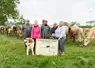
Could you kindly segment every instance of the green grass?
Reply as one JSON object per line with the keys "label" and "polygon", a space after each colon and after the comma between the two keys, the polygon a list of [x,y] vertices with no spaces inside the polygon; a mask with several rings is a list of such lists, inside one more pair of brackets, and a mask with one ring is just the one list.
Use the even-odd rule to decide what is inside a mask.
{"label": "green grass", "polygon": [[95,45],[90,44],[88,47],[80,47],[74,43],[70,42],[72,41],[66,42],[65,43],[65,52],[66,52],[65,56],[59,56],[61,55],[55,56],[31,56],[33,55],[26,56],[24,49],[23,39],[22,41],[22,39],[18,39],[15,37],[13,37],[9,36],[11,37],[4,35],[0,35],[0,68],[95,68]]}

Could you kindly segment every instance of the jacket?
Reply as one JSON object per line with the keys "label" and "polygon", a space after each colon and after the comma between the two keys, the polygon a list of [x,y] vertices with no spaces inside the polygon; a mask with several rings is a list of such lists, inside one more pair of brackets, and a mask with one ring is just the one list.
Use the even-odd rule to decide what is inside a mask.
{"label": "jacket", "polygon": [[28,37],[31,37],[31,31],[32,25],[28,24],[24,24],[26,25],[23,25],[22,30],[22,34],[23,32],[24,39]]}
{"label": "jacket", "polygon": [[49,37],[50,28],[47,24],[43,24],[41,28],[41,32],[42,30],[41,34],[42,38],[46,38],[45,39]]}
{"label": "jacket", "polygon": [[32,29],[31,34],[31,38],[40,38],[41,34],[40,36],[41,32],[41,27],[40,29],[39,25],[35,26],[33,26]]}

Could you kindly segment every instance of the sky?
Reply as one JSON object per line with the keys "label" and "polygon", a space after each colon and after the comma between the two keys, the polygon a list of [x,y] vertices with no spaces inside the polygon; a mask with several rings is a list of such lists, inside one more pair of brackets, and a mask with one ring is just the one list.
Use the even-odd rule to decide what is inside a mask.
{"label": "sky", "polygon": [[20,0],[20,4],[18,5],[18,9],[20,13],[20,15],[23,15],[25,19],[29,19],[31,22],[32,23],[35,21],[33,20],[38,20],[40,24],[42,19],[46,19],[50,22],[47,23],[52,24],[55,22],[57,22],[61,20],[63,21],[70,22],[75,21],[81,24],[82,25],[84,25],[86,21],[95,20],[94,18],[95,14],[95,0]]}

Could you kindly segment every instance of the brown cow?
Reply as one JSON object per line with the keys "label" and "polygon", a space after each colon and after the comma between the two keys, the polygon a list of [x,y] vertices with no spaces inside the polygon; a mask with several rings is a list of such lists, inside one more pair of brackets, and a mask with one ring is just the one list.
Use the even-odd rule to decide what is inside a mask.
{"label": "brown cow", "polygon": [[11,26],[5,26],[5,30],[8,36],[9,33],[9,28],[10,30]]}
{"label": "brown cow", "polygon": [[17,33],[19,37],[22,37],[23,36],[22,31],[22,27],[21,26],[17,26]]}
{"label": "brown cow", "polygon": [[5,28],[2,24],[2,26],[0,26],[0,32],[3,33],[4,33]]}
{"label": "brown cow", "polygon": [[75,39],[79,41],[77,42],[81,43],[79,44],[82,45],[83,37],[82,39],[83,29],[75,25],[71,26],[69,23],[67,30],[67,38],[73,38],[73,41],[75,41]]}
{"label": "brown cow", "polygon": [[21,33],[22,28],[19,26],[7,26],[6,29],[8,36],[9,34],[14,35],[20,35]]}

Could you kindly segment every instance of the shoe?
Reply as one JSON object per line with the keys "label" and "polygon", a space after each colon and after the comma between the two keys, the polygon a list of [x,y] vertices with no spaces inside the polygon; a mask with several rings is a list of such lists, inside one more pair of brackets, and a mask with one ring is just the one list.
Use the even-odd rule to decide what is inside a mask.
{"label": "shoe", "polygon": [[61,52],[61,55],[65,55],[64,51],[62,54]]}

